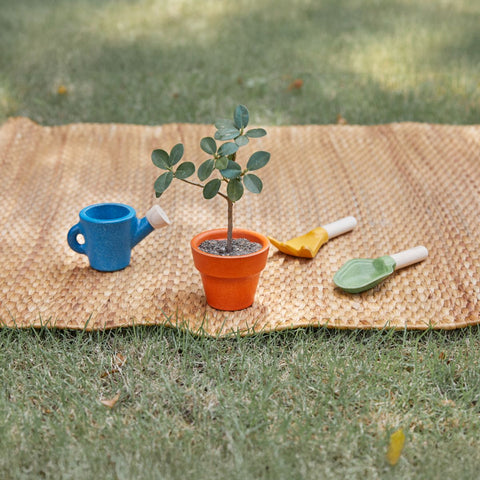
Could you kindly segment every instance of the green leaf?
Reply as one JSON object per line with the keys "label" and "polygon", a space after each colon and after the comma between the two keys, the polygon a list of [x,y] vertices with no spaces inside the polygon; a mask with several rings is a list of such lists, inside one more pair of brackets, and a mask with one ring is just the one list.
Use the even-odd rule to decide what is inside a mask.
{"label": "green leaf", "polygon": [[159,177],[158,177],[154,184],[154,189],[157,197],[158,197],[165,192],[164,191],[168,188],[171,183],[173,179],[173,172],[169,171],[164,173]]}
{"label": "green leaf", "polygon": [[219,119],[215,121],[215,126],[218,130],[227,129],[235,129],[235,127],[234,122],[230,119]]}
{"label": "green leaf", "polygon": [[247,134],[245,135],[251,138],[257,138],[265,136],[268,133],[262,128],[256,128],[249,130],[245,133]]}
{"label": "green leaf", "polygon": [[238,105],[235,110],[234,113],[234,122],[235,126],[239,129],[245,128],[248,124],[249,120],[249,113],[247,108],[243,105]]}
{"label": "green leaf", "polygon": [[158,167],[162,169],[168,170],[170,168],[169,157],[168,153],[165,151],[161,149],[157,149],[153,151],[151,156],[153,164]]}
{"label": "green leaf", "polygon": [[220,170],[220,172],[223,176],[224,177],[228,179],[233,179],[239,177],[241,174],[241,167],[238,163],[234,162],[236,161],[228,160],[227,168]]}
{"label": "green leaf", "polygon": [[245,145],[248,144],[249,140],[248,136],[242,135],[235,139],[235,143],[240,147]]}
{"label": "green leaf", "polygon": [[260,151],[256,152],[252,155],[247,163],[247,169],[250,170],[257,170],[265,166],[268,162],[270,158],[270,153],[265,151]]}
{"label": "green leaf", "polygon": [[238,129],[234,128],[223,128],[225,129],[220,129],[216,131],[214,136],[216,140],[224,141],[234,139],[239,136],[240,136],[240,132]]}
{"label": "green leaf", "polygon": [[228,164],[228,160],[229,161],[227,157],[221,157],[217,159],[215,163],[215,168],[219,169],[217,170],[222,170],[227,168]]}
{"label": "green leaf", "polygon": [[188,178],[190,176],[195,172],[195,165],[191,162],[184,162],[179,165],[175,172],[175,178],[182,179]]}
{"label": "green leaf", "polygon": [[236,143],[230,142],[229,142],[222,145],[221,146],[218,151],[218,154],[222,156],[226,156],[234,154],[238,149],[239,147]]}
{"label": "green leaf", "polygon": [[197,174],[200,181],[203,181],[207,179],[212,173],[215,167],[215,162],[213,159],[209,159],[202,163],[199,168]]}
{"label": "green leaf", "polygon": [[183,156],[184,152],[184,148],[183,144],[180,143],[175,145],[172,149],[170,153],[170,165],[173,166],[177,164]]}
{"label": "green leaf", "polygon": [[239,178],[236,178],[231,180],[228,184],[227,189],[227,195],[229,199],[233,202],[237,201],[242,197],[244,192],[244,188]]}
{"label": "green leaf", "polygon": [[258,194],[262,192],[263,186],[262,180],[257,176],[253,174],[247,174],[243,177],[243,181],[245,186],[250,192]]}
{"label": "green leaf", "polygon": [[204,186],[203,191],[203,195],[205,199],[210,199],[216,196],[220,188],[221,184],[221,180],[217,178],[210,181]]}
{"label": "green leaf", "polygon": [[201,139],[200,146],[203,151],[209,154],[213,155],[215,154],[217,150],[217,146],[214,138],[210,137],[206,137]]}

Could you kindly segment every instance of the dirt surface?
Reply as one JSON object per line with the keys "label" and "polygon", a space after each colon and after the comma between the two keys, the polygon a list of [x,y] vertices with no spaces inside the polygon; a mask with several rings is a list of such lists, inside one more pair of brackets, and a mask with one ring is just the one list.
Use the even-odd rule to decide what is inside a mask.
{"label": "dirt surface", "polygon": [[216,255],[227,256],[233,256],[244,255],[256,252],[262,248],[262,245],[258,243],[249,241],[248,239],[242,238],[233,239],[233,248],[231,253],[227,253],[226,248],[227,240],[207,240],[201,243],[198,248],[204,252]]}

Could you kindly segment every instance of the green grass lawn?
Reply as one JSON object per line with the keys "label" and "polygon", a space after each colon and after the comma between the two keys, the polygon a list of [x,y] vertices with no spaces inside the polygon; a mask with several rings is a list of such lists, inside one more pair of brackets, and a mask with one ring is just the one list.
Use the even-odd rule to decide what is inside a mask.
{"label": "green grass lawn", "polygon": [[[205,0],[126,0],[110,1],[88,0],[0,0],[0,119],[14,115],[27,116],[42,124],[57,124],[82,121],[157,124],[169,122],[210,122],[241,103],[254,108],[260,124],[335,123],[339,113],[350,123],[370,124],[397,121],[416,121],[465,124],[478,123],[480,116],[480,90],[478,73],[480,62],[480,3],[475,0]],[[304,81],[301,89],[288,89],[296,78]],[[66,87],[67,94],[58,95],[59,86]]]}
{"label": "green grass lawn", "polygon": [[[0,331],[0,367],[3,375],[0,397],[0,478],[91,478],[114,479],[153,478],[244,479],[249,478],[294,479],[382,478],[463,479],[477,478],[479,466],[480,430],[480,331],[474,328],[456,332],[351,332],[308,329],[232,340],[198,339],[189,334],[161,328],[134,328],[120,331],[86,334],[68,332]],[[405,447],[397,466],[391,467],[385,459],[390,433],[402,427],[406,435]],[[119,398],[112,409],[100,402]]]}
{"label": "green grass lawn", "polygon": [[[480,466],[480,328],[449,332],[356,332],[309,329],[225,340],[207,339],[160,327],[92,333],[0,329],[0,478],[158,479],[331,479],[469,479],[477,477]],[[173,122],[210,122],[242,102],[254,110],[258,124],[335,123],[339,114],[350,123],[371,124],[399,121],[412,121],[463,124],[480,123],[480,3],[475,0],[202,0],[138,0],[106,1],[0,0],[0,122],[11,116],[25,115],[42,124],[81,122],[123,122],[145,124]],[[392,467],[385,459],[391,432],[403,428],[407,440],[398,464]],[[301,88],[288,88],[299,78],[303,82]]]}

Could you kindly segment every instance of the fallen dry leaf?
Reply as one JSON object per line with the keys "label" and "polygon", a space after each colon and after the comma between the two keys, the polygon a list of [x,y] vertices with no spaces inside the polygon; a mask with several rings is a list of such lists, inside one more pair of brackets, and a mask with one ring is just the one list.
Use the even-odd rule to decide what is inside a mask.
{"label": "fallen dry leaf", "polygon": [[303,84],[303,80],[301,79],[296,79],[292,82],[291,82],[288,88],[289,91],[294,90],[299,90],[302,88]]}
{"label": "fallen dry leaf", "polygon": [[104,378],[115,373],[118,373],[121,369],[122,366],[126,363],[127,359],[127,358],[120,353],[117,353],[114,358],[112,370],[106,371],[101,374],[101,378]]}
{"label": "fallen dry leaf", "polygon": [[402,428],[393,433],[390,437],[390,441],[387,453],[387,459],[391,466],[395,466],[398,461],[401,455],[404,446],[405,440],[405,436]]}
{"label": "fallen dry leaf", "polygon": [[123,366],[126,363],[127,359],[125,356],[120,353],[116,353],[115,358],[115,365],[119,367]]}
{"label": "fallen dry leaf", "polygon": [[109,408],[113,408],[116,404],[118,401],[120,397],[120,392],[117,392],[117,393],[113,398],[109,399],[101,399],[100,402],[105,406]]}

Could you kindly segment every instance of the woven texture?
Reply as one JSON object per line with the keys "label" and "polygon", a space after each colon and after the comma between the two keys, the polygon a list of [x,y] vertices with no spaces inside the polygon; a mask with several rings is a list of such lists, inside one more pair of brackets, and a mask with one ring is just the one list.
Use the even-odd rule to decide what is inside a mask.
{"label": "woven texture", "polygon": [[[0,229],[0,320],[3,325],[23,327],[44,325],[76,329],[100,329],[143,324],[167,324],[210,335],[244,334],[312,325],[352,328],[453,329],[479,323],[480,275],[480,126],[446,126],[406,123],[377,126],[300,126],[267,128],[268,136],[253,142],[242,150],[240,161],[257,149],[271,151],[271,162],[262,172],[265,188],[261,196],[247,194],[235,208],[235,226],[249,228],[285,241],[316,227],[352,214],[359,221],[356,230],[325,243],[314,260],[287,257],[272,246],[253,307],[237,312],[219,312],[206,305],[199,275],[192,263],[189,240],[198,231],[226,226],[226,202],[220,198],[204,201],[200,190],[175,181],[159,201],[174,224],[154,232],[133,249],[131,265],[120,272],[102,273],[90,269],[87,258],[70,250],[65,239],[68,229],[78,221],[78,213],[83,206],[106,201],[126,203],[134,207],[140,218],[154,202],[153,183],[160,171],[151,164],[150,155],[154,148],[170,149],[177,142],[185,143],[187,159],[199,165],[206,157],[197,146],[201,137],[213,134],[211,125],[170,124],[156,127],[124,125],[77,124],[57,127],[42,127],[22,117],[8,120],[0,129],[0,162],[2,175]],[[418,245],[426,245],[430,254],[425,262],[397,271],[382,284],[363,294],[348,295],[335,288],[331,279],[336,270],[349,258],[372,257],[394,253]]]}

